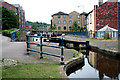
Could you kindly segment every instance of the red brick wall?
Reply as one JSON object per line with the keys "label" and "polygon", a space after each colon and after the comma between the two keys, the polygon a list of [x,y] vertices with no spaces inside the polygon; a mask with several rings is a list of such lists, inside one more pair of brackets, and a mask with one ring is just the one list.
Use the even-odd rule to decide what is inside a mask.
{"label": "red brick wall", "polygon": [[[96,30],[98,30],[108,24],[110,28],[111,27],[115,29],[117,29],[117,2],[107,2],[97,8],[96,11]],[[120,8],[120,3],[119,5],[119,10]],[[120,9],[119,11],[119,16],[120,14]],[[120,19],[120,18],[119,17],[119,19]],[[120,24],[119,23],[119,25],[120,25]]]}
{"label": "red brick wall", "polygon": [[17,11],[16,7],[15,7],[12,5],[6,2],[2,2],[2,6],[7,7],[5,8],[10,9],[14,11],[14,12],[18,12]]}

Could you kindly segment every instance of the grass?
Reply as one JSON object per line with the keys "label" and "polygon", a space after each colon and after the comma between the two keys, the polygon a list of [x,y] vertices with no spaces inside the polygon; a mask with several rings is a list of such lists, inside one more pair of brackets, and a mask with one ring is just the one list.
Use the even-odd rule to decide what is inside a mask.
{"label": "grass", "polygon": [[2,67],[2,78],[61,78],[64,77],[60,75],[59,65],[60,66],[59,64],[42,64],[28,63],[22,63],[21,65],[13,66],[6,66]]}

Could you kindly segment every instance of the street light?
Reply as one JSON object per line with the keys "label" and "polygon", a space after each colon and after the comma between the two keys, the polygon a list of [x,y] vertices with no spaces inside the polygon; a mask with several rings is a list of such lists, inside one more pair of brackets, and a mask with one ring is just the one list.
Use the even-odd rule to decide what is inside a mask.
{"label": "street light", "polygon": [[84,5],[81,5],[77,7],[82,7],[83,9],[83,13],[84,11]]}
{"label": "street light", "polygon": [[17,30],[18,28],[18,8],[16,8],[17,10],[17,14],[16,12],[17,18]]}

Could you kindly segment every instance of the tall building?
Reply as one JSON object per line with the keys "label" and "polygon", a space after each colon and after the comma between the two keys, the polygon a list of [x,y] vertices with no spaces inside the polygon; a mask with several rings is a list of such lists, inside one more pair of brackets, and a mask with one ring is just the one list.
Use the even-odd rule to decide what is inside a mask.
{"label": "tall building", "polygon": [[2,2],[2,4],[0,6],[4,6],[6,8],[14,11],[17,17],[17,19],[19,23],[18,25],[17,23],[18,27],[17,25],[18,28],[25,27],[25,12],[22,7],[18,4],[10,4],[6,2],[1,0],[0,2]]}
{"label": "tall building", "polygon": [[70,29],[72,26],[74,21],[77,21],[78,26],[78,30],[81,26],[82,27],[86,26],[86,17],[85,17],[87,13],[83,12],[85,13],[81,14],[75,11],[72,12],[68,14],[63,12],[59,12],[55,14],[52,15],[51,26],[54,26],[55,23],[56,27],[56,31],[70,31]]}

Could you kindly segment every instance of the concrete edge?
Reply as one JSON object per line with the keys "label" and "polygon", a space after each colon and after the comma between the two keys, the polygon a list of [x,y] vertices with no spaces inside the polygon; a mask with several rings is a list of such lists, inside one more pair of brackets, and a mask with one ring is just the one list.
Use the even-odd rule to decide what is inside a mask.
{"label": "concrete edge", "polygon": [[91,51],[100,53],[105,54],[111,56],[120,58],[120,52],[114,51],[108,49],[100,48],[96,46],[91,46]]}
{"label": "concrete edge", "polygon": [[70,60],[65,62],[65,64],[63,68],[65,74],[67,77],[66,71],[73,67],[74,66],[83,62],[84,60],[84,55],[81,53],[78,57],[70,59]]}

